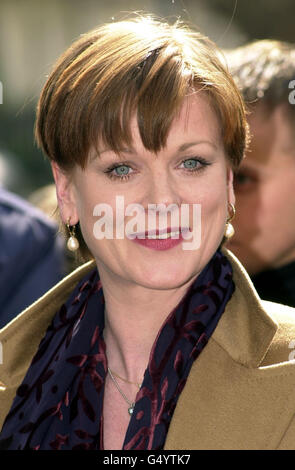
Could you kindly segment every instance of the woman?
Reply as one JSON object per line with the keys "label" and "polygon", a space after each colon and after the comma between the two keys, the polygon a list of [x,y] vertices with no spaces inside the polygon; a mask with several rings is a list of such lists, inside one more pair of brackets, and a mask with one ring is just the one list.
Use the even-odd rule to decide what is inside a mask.
{"label": "woman", "polygon": [[293,311],[274,305],[271,314],[266,311],[243,269],[230,253],[225,256],[220,249],[224,237],[228,236],[234,211],[232,172],[242,158],[247,137],[243,103],[230,76],[217,59],[214,46],[204,37],[178,24],[173,27],[146,17],[105,25],[83,36],[66,51],[54,68],[43,90],[38,107],[36,131],[38,141],[52,162],[61,218],[69,233],[69,248],[76,249],[83,239],[93,259],[69,276],[2,331],[0,338],[3,345],[2,388],[1,406],[4,423],[1,435],[2,449],[164,449],[294,447],[294,425],[289,428],[295,409],[292,393],[295,381],[295,366],[288,360],[290,336],[295,335]]}

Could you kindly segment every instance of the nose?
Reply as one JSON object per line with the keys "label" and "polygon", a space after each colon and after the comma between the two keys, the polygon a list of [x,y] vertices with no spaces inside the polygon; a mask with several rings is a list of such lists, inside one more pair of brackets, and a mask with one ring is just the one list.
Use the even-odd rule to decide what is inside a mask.
{"label": "nose", "polygon": [[171,204],[175,204],[179,206],[181,202],[181,188],[179,188],[175,180],[169,172],[163,170],[151,176],[148,183],[145,193],[144,202],[144,206],[148,208],[148,205],[159,205],[159,204],[167,206]]}

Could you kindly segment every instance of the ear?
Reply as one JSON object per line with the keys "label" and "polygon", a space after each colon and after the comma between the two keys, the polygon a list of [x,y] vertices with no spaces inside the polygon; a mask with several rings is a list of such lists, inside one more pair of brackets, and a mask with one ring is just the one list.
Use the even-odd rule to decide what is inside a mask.
{"label": "ear", "polygon": [[234,175],[233,177],[233,172],[232,168],[228,167],[227,172],[227,177],[228,195],[228,203],[235,205],[235,197],[233,185],[233,181]]}
{"label": "ear", "polygon": [[70,174],[63,171],[54,161],[51,164],[53,175],[55,181],[58,204],[62,221],[66,224],[68,221],[70,225],[74,225],[78,223],[79,219],[77,212],[74,194],[73,186],[73,182]]}

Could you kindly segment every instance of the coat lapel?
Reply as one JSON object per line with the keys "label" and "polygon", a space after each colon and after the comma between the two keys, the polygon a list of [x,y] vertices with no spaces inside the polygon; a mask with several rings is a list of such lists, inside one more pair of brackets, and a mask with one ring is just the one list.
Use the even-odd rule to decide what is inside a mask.
{"label": "coat lapel", "polygon": [[[268,366],[265,357],[277,358],[277,351],[272,346],[278,325],[266,312],[245,271],[233,255],[226,251],[233,267],[236,290],[207,345],[193,365],[185,387],[177,403],[166,440],[165,449],[265,449],[278,447],[294,413],[295,365],[288,360],[289,350],[281,352],[281,363]],[[22,380],[41,339],[58,308],[66,299],[78,281],[91,269],[95,266],[95,262],[89,262],[74,272],[0,331],[0,339],[3,351],[3,362],[0,366],[0,426],[10,407],[17,388]]]}
{"label": "coat lapel", "polygon": [[263,366],[263,361],[270,347],[278,327],[276,323],[266,312],[244,269],[230,252],[226,252],[233,266],[236,290],[207,345],[193,365],[191,372],[176,407],[165,444],[165,449],[272,449],[277,447],[294,413],[294,401],[293,394],[295,382],[295,372],[294,363],[288,362],[289,351],[286,347],[286,362],[268,366]]}
{"label": "coat lapel", "polygon": [[0,340],[2,348],[2,360],[0,364],[0,430],[4,419],[10,408],[17,389],[24,377],[33,357],[37,350],[41,340],[43,337],[55,314],[68,297],[79,280],[86,275],[89,270],[95,268],[95,261],[90,261],[77,269],[54,287],[47,293],[25,310],[8,324],[0,330]]}

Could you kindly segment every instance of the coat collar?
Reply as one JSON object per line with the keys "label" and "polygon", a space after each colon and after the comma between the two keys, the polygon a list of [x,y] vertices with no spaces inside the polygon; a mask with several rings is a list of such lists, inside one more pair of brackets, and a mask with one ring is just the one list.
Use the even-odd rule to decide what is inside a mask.
{"label": "coat collar", "polygon": [[233,270],[233,278],[235,285],[235,291],[224,312],[212,336],[212,337],[231,357],[235,361],[247,367],[254,368],[259,366],[263,360],[269,348],[278,327],[274,319],[269,316],[264,307],[245,269],[234,255],[228,250],[223,247],[223,251],[231,263]]}
{"label": "coat collar", "polygon": [[[212,337],[230,356],[233,360],[248,367],[258,367],[265,356],[278,327],[275,321],[266,313],[249,277],[241,264],[231,252],[223,248],[223,252],[231,262],[233,269],[233,277],[235,284],[235,291],[224,312],[214,332]],[[13,377],[19,377],[25,372],[40,341],[57,310],[67,298],[79,280],[95,267],[95,261],[93,260],[78,268],[22,313],[0,331],[0,339],[5,360],[1,368],[1,380],[5,383],[15,381]],[[27,344],[27,354],[23,354],[23,344]],[[9,348],[12,340],[14,347]]]}

